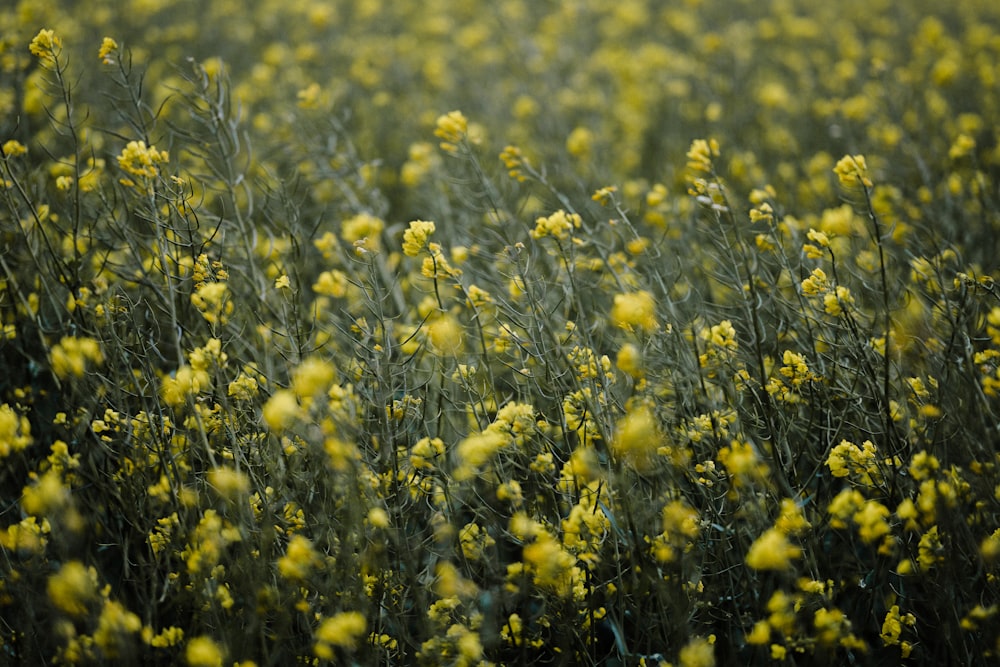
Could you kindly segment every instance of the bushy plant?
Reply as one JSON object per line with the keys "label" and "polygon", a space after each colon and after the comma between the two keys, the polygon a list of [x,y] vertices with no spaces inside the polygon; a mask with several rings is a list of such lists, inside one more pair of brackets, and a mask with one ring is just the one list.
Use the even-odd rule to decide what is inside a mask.
{"label": "bushy plant", "polygon": [[991,3],[752,1],[420,3],[367,1],[200,3],[178,0],[79,3],[26,1],[0,12],[0,360],[0,657],[12,664],[284,665],[289,664],[480,665],[989,664],[1000,650],[997,569],[1000,564],[1000,290],[997,286],[999,9]]}

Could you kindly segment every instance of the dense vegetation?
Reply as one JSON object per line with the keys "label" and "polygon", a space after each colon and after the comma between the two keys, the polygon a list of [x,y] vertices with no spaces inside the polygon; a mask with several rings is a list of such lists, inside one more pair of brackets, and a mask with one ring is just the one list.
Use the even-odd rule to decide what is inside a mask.
{"label": "dense vegetation", "polygon": [[1000,652],[1000,263],[1000,136],[1000,5],[986,0],[843,0],[526,1],[234,0],[24,0],[0,11],[0,663],[17,664],[289,665],[293,664],[480,665],[989,664]]}

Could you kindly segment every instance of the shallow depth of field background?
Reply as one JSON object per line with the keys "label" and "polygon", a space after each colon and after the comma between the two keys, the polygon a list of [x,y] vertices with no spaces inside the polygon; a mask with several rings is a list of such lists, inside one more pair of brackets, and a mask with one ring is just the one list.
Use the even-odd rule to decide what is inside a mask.
{"label": "shallow depth of field background", "polygon": [[13,0],[0,10],[0,664],[315,665],[980,665],[1000,656],[1000,188],[1000,5],[984,0],[543,1],[139,0]]}

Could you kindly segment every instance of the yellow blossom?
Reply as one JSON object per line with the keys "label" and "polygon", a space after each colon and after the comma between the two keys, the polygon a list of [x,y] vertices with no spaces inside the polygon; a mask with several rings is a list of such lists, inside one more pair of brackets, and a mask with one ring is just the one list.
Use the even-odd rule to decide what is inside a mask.
{"label": "yellow blossom", "polygon": [[620,348],[616,358],[616,366],[631,377],[638,379],[643,376],[643,367],[642,354],[638,347],[631,343],[626,343]]}
{"label": "yellow blossom", "polygon": [[201,283],[191,296],[191,302],[200,312],[203,318],[211,324],[225,325],[228,321],[228,317],[233,313],[234,305],[230,296],[227,282],[219,282]]}
{"label": "yellow blossom", "polygon": [[315,633],[314,654],[321,659],[331,659],[335,656],[333,648],[337,647],[348,650],[353,650],[366,631],[367,623],[363,614],[355,611],[348,611],[339,613],[322,621]]}
{"label": "yellow blossom", "polygon": [[9,404],[2,404],[0,408],[0,461],[11,454],[25,449],[33,443],[30,430],[30,423],[26,415],[19,415]]}
{"label": "yellow blossom", "polygon": [[427,337],[432,349],[438,354],[444,356],[455,356],[461,352],[465,335],[458,320],[449,314],[445,314],[432,321],[428,326]]}
{"label": "yellow blossom", "polygon": [[336,378],[336,370],[331,362],[312,356],[303,360],[292,372],[292,390],[299,399],[308,399],[320,393],[326,394]]}
{"label": "yellow blossom", "polygon": [[217,467],[208,472],[207,481],[212,488],[220,497],[231,500],[235,500],[246,494],[250,487],[250,480],[246,474],[231,467]]}
{"label": "yellow blossom", "polygon": [[697,172],[711,172],[713,169],[712,158],[720,155],[719,143],[714,139],[709,140],[697,139],[693,141],[687,154],[688,161],[687,166],[690,170]]}
{"label": "yellow blossom", "polygon": [[860,185],[866,188],[871,188],[873,184],[868,175],[868,169],[865,157],[862,155],[846,155],[836,163],[833,170],[837,176],[842,186],[849,188]]}
{"label": "yellow blossom", "polygon": [[714,641],[714,637],[705,638],[701,637],[696,637],[687,643],[679,652],[679,663],[680,667],[714,667],[716,663],[713,646]]}
{"label": "yellow blossom", "polygon": [[434,233],[436,227],[434,222],[418,220],[414,220],[409,223],[408,229],[404,231],[403,238],[404,239],[402,248],[405,255],[412,257],[417,256],[427,243],[430,235]]}
{"label": "yellow blossom", "polygon": [[441,139],[440,148],[447,152],[456,152],[459,143],[468,136],[468,121],[461,111],[455,110],[439,116],[436,121],[435,136]]}
{"label": "yellow blossom", "polygon": [[299,406],[294,392],[285,388],[275,391],[264,405],[262,412],[265,423],[273,430],[280,431],[289,427],[296,419],[299,413]]}
{"label": "yellow blossom", "polygon": [[117,658],[123,650],[131,635],[138,633],[142,627],[141,621],[137,615],[127,610],[121,603],[111,600],[105,600],[98,622],[98,626],[93,636],[94,642],[102,651],[106,658]]}
{"label": "yellow blossom", "polygon": [[61,338],[60,342],[51,348],[50,356],[53,372],[61,379],[67,379],[71,377],[82,377],[86,371],[88,362],[94,365],[102,365],[104,360],[99,341],[88,337],[66,337]]}
{"label": "yellow blossom", "polygon": [[212,638],[205,636],[200,636],[194,638],[189,641],[185,649],[185,658],[186,662],[189,667],[222,667],[225,655],[223,649]]}
{"label": "yellow blossom", "polygon": [[0,156],[5,158],[21,156],[27,153],[27,148],[17,140],[11,139],[0,145]]}
{"label": "yellow blossom", "polygon": [[119,47],[118,43],[113,39],[109,37],[104,37],[100,46],[98,53],[98,57],[102,62],[104,64],[114,64],[113,56]]}
{"label": "yellow blossom", "polygon": [[169,155],[167,151],[157,150],[155,146],[147,146],[145,142],[141,141],[130,141],[125,147],[117,158],[119,166],[123,171],[132,176],[148,179],[155,178],[159,173],[159,165],[169,161]]}
{"label": "yellow blossom", "polygon": [[353,244],[356,250],[360,248],[368,252],[376,252],[381,248],[380,239],[386,223],[380,218],[364,211],[342,222],[341,227],[341,237],[348,243]]}
{"label": "yellow blossom", "polygon": [[88,612],[89,604],[96,599],[98,587],[97,572],[93,567],[88,568],[77,560],[65,562],[57,573],[48,577],[47,590],[49,599],[56,608],[73,617],[80,618],[85,616]]}
{"label": "yellow blossom", "polygon": [[530,231],[530,236],[535,239],[550,237],[564,242],[569,239],[573,231],[581,226],[582,220],[578,214],[566,212],[560,209],[549,216],[537,218],[535,228]]}
{"label": "yellow blossom", "polygon": [[655,331],[658,325],[656,314],[656,301],[650,292],[643,290],[630,293],[615,295],[610,316],[611,321],[615,326],[630,331],[641,330],[647,333]]}
{"label": "yellow blossom", "polygon": [[338,298],[345,296],[349,285],[349,280],[346,274],[339,270],[324,271],[318,276],[316,281],[312,286],[313,291],[320,295]]}
{"label": "yellow blossom", "polygon": [[576,127],[566,139],[566,149],[569,154],[577,158],[585,158],[590,155],[594,139],[594,133],[587,128],[583,127]]}
{"label": "yellow blossom", "polygon": [[277,565],[279,573],[285,578],[295,581],[303,581],[314,566],[319,562],[319,558],[310,540],[304,536],[296,534],[292,536],[286,550],[286,554],[279,559]]}
{"label": "yellow blossom", "polygon": [[43,63],[52,64],[62,48],[62,40],[50,29],[41,29],[32,40],[29,45],[29,52],[39,58]]}
{"label": "yellow blossom", "polygon": [[787,570],[791,565],[791,561],[801,556],[801,549],[791,544],[785,534],[777,528],[771,528],[765,532],[753,542],[746,557],[746,563],[752,568],[758,570]]}
{"label": "yellow blossom", "polygon": [[611,449],[619,459],[640,470],[645,469],[652,465],[655,459],[655,455],[663,440],[663,436],[654,413],[650,407],[644,405],[631,410],[617,423],[614,436],[611,442]]}

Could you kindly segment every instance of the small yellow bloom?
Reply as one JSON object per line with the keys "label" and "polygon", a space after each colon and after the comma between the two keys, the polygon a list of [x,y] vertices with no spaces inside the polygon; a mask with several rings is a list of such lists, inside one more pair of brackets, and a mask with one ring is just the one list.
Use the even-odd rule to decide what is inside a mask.
{"label": "small yellow bloom", "polygon": [[224,653],[221,647],[212,639],[206,636],[200,636],[189,641],[185,650],[185,657],[187,664],[191,667],[222,667],[224,658]]}
{"label": "small yellow bloom", "polygon": [[33,441],[31,435],[29,418],[25,415],[19,414],[8,404],[2,404],[0,408],[0,460],[15,452],[25,449],[31,445]]}
{"label": "small yellow bloom", "polygon": [[842,186],[849,188],[860,185],[866,188],[871,188],[873,184],[868,175],[868,169],[864,155],[846,155],[837,162],[833,170],[837,176]]}
{"label": "small yellow bloom", "polygon": [[468,136],[468,121],[461,111],[455,110],[446,114],[439,116],[436,122],[435,136],[441,139],[440,148],[447,152],[456,152],[458,145]]}
{"label": "small yellow bloom", "polygon": [[302,361],[292,372],[291,389],[299,399],[308,399],[320,393],[326,394],[331,387],[336,377],[336,371],[332,363],[314,356],[310,356]]}
{"label": "small yellow bloom", "polygon": [[113,64],[114,61],[113,56],[117,51],[119,47],[118,43],[113,39],[109,37],[104,37],[100,46],[98,54],[98,58],[102,61],[103,64]]}
{"label": "small yellow bloom", "polygon": [[709,173],[713,170],[712,157],[716,157],[720,155],[720,150],[718,142],[714,139],[709,140],[697,139],[692,142],[689,150],[686,155],[688,159],[687,167],[694,172],[702,172]]}
{"label": "small yellow bloom", "polygon": [[364,615],[359,612],[351,611],[340,613],[332,617],[324,619],[316,631],[315,636],[314,654],[321,659],[332,659],[334,655],[333,647],[338,647],[349,650],[354,649],[359,641],[365,633],[367,624]]}
{"label": "small yellow bloom", "polygon": [[536,227],[528,233],[535,239],[540,239],[546,237],[551,237],[564,242],[569,239],[573,231],[581,226],[582,220],[578,214],[572,213],[567,213],[563,210],[559,210],[549,216],[536,218]]}
{"label": "small yellow bloom", "polygon": [[680,667],[714,667],[716,663],[713,646],[712,638],[696,637],[689,642],[680,650],[679,657],[679,661]]}
{"label": "small yellow bloom", "polygon": [[618,458],[639,469],[646,469],[654,463],[656,453],[663,441],[663,435],[652,409],[647,406],[639,406],[630,412],[617,423],[615,434],[610,444],[611,449]]}
{"label": "small yellow bloom", "polygon": [[777,528],[771,528],[757,538],[751,546],[746,557],[746,563],[752,568],[758,570],[787,570],[791,565],[791,560],[801,556],[801,549],[791,544],[785,534]]}
{"label": "small yellow bloom", "polygon": [[585,158],[589,156],[592,149],[594,138],[593,132],[584,127],[577,127],[571,132],[566,141],[566,148],[568,153],[577,158]]}
{"label": "small yellow bloom", "polygon": [[461,325],[453,316],[447,314],[439,317],[429,324],[427,332],[427,337],[432,349],[438,354],[444,356],[454,356],[460,353],[463,347],[464,335]]}
{"label": "small yellow bloom", "polygon": [[402,247],[404,254],[411,257],[417,256],[427,243],[429,238],[434,232],[436,228],[435,223],[430,221],[415,220],[410,222],[408,228],[403,234],[404,241]]}
{"label": "small yellow bloom", "polygon": [[300,582],[304,580],[315,565],[319,562],[319,558],[310,540],[302,535],[292,535],[286,550],[286,555],[278,559],[277,566],[279,573],[287,579]]}
{"label": "small yellow bloom", "polygon": [[41,29],[32,40],[29,46],[29,51],[44,63],[51,64],[62,49],[62,40],[50,29]]}
{"label": "small yellow bloom", "polygon": [[12,139],[3,143],[0,147],[0,156],[6,158],[19,156],[27,153],[27,148],[17,140]]}
{"label": "small yellow bloom", "polygon": [[129,175],[148,179],[155,178],[159,173],[159,165],[169,161],[169,155],[167,151],[158,151],[155,146],[146,146],[145,141],[130,141],[117,158],[120,168]]}
{"label": "small yellow bloom", "polygon": [[88,606],[96,597],[98,588],[97,573],[93,567],[88,568],[78,561],[65,562],[57,573],[49,577],[47,585],[48,596],[53,605],[61,611],[73,617],[80,618],[87,614]]}
{"label": "small yellow bloom", "polygon": [[250,481],[246,474],[229,467],[218,467],[211,470],[208,474],[207,479],[209,484],[217,494],[223,498],[235,500],[241,497],[249,491],[250,485]]}
{"label": "small yellow bloom", "polygon": [[289,389],[280,389],[273,394],[264,405],[262,412],[265,423],[274,431],[280,431],[289,427],[296,419],[300,410],[295,394]]}
{"label": "small yellow bloom", "polygon": [[641,330],[647,333],[655,331],[658,326],[656,315],[656,301],[650,292],[643,290],[615,295],[610,317],[613,324],[618,327],[630,331]]}
{"label": "small yellow bloom", "polygon": [[325,271],[318,276],[317,280],[312,286],[313,291],[320,295],[337,298],[345,297],[349,284],[348,276],[344,272],[335,269],[329,271]]}

